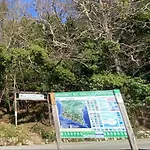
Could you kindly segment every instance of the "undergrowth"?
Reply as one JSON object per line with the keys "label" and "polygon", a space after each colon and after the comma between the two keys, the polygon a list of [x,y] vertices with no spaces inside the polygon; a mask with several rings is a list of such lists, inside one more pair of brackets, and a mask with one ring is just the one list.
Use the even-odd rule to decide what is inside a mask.
{"label": "undergrowth", "polygon": [[14,125],[10,124],[2,123],[0,125],[0,144],[1,146],[6,145],[4,146],[9,145],[20,145],[18,144],[22,145],[26,144],[26,141],[28,137],[28,131],[23,128],[23,126],[18,126],[17,129]]}

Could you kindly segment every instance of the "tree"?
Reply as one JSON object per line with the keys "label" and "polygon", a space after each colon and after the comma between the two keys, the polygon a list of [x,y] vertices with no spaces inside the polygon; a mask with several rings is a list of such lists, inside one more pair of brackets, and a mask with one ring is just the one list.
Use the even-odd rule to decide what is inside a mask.
{"label": "tree", "polygon": [[[109,56],[108,56],[111,60],[112,61],[111,68],[114,68],[117,73],[129,73],[130,75],[134,75],[137,70],[143,66],[143,63],[142,58],[145,57],[144,51],[148,48],[148,46],[144,47],[146,45],[142,45],[142,42],[137,42],[138,35],[137,34],[137,28],[135,28],[135,26],[139,26],[139,27],[144,29],[146,25],[147,29],[144,31],[149,32],[149,26],[149,21],[145,19],[140,20],[137,16],[142,15],[144,12],[148,18],[149,13],[148,9],[149,3],[148,1],[141,1],[143,2],[137,1],[136,2],[130,1],[94,1],[80,1],[73,0],[76,4],[77,10],[81,15],[80,19],[82,20],[87,27],[85,29],[84,33],[88,32],[92,33],[91,34],[90,38],[93,38],[95,40],[100,40],[104,39],[105,41],[105,47],[109,52]],[[142,48],[144,50],[138,50]],[[123,39],[126,37],[125,41]]]}

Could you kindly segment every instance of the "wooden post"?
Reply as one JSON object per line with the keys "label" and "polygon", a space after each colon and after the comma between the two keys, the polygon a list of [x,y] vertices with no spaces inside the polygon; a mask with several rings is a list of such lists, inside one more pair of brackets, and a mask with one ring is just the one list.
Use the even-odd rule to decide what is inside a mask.
{"label": "wooden post", "polygon": [[122,115],[126,129],[127,131],[129,143],[132,150],[138,150],[138,148],[135,137],[132,127],[130,123],[130,121],[125,107],[123,99],[119,90],[114,90],[114,94],[116,99]]}
{"label": "wooden post", "polygon": [[52,113],[50,107],[50,102],[49,101],[50,97],[49,99],[49,94],[47,94],[47,99],[48,107],[49,119],[50,127],[52,124],[52,114],[51,116]]}
{"label": "wooden post", "polygon": [[54,93],[50,93],[50,97],[52,108],[52,112],[54,121],[54,125],[56,134],[57,150],[62,150],[62,142],[61,138],[60,125],[59,119],[58,112],[55,99]]}
{"label": "wooden post", "polygon": [[17,128],[17,105],[16,92],[16,76],[14,74],[14,104],[15,118],[15,125]]}
{"label": "wooden post", "polygon": [[16,93],[14,93],[14,104],[15,116],[15,125],[17,128],[17,106]]}

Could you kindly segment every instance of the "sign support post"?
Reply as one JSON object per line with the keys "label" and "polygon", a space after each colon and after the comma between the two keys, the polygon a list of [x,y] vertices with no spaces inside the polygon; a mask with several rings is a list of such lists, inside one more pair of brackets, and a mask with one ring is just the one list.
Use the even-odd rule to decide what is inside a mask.
{"label": "sign support post", "polygon": [[50,127],[52,124],[52,118],[50,105],[49,98],[50,100],[49,95],[48,93],[47,97],[48,109],[49,115],[49,119]]}
{"label": "sign support post", "polygon": [[15,118],[15,125],[17,128],[17,104],[16,91],[16,75],[14,75],[14,104]]}
{"label": "sign support post", "polygon": [[128,136],[129,143],[132,150],[138,150],[138,148],[135,137],[134,133],[132,129],[132,127],[130,123],[130,121],[128,117],[128,116],[124,103],[123,99],[119,90],[114,90],[114,94],[116,98],[118,105],[122,114],[122,116],[124,121]]}
{"label": "sign support post", "polygon": [[54,93],[50,93],[50,99],[52,107],[52,111],[54,122],[55,129],[56,133],[57,146],[57,150],[62,150],[62,142],[61,137],[60,126],[58,112],[55,99]]}
{"label": "sign support post", "polygon": [[16,96],[16,92],[14,92],[14,104],[15,116],[15,125],[17,128],[17,103]]}

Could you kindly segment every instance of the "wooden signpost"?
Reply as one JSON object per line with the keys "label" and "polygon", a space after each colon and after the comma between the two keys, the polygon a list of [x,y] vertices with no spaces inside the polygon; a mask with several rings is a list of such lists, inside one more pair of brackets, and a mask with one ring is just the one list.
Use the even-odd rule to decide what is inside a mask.
{"label": "wooden signpost", "polygon": [[14,93],[14,103],[15,115],[15,125],[17,128],[17,102],[16,93]]}
{"label": "wooden signpost", "polygon": [[54,93],[50,93],[50,100],[52,107],[52,111],[54,122],[56,137],[57,142],[56,140],[57,143],[57,150],[62,150],[62,142],[61,138],[60,125],[58,114],[58,110],[56,104]]}
{"label": "wooden signpost", "polygon": [[19,93],[14,92],[14,104],[15,118],[15,125],[17,128],[17,101],[22,100],[27,101],[25,100],[30,101],[47,101],[48,105],[49,117],[50,126],[52,123],[51,111],[50,109],[49,96],[48,94],[44,94],[37,92],[17,92]]}

